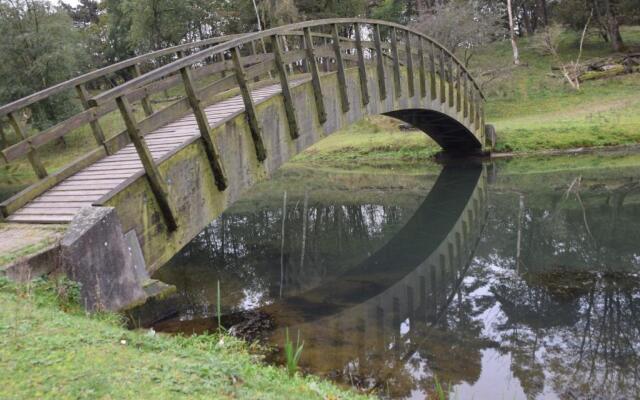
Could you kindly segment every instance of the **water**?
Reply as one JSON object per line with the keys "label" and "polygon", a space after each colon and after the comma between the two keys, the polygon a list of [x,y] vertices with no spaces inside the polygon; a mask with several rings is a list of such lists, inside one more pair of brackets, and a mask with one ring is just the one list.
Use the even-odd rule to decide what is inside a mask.
{"label": "water", "polygon": [[275,328],[264,333],[266,342],[282,347],[285,327],[300,334],[305,343],[301,364],[304,370],[364,390],[376,390],[383,398],[421,398],[432,395],[436,377],[458,399],[632,399],[640,394],[640,162],[634,157],[565,158],[517,160],[492,164],[441,167],[402,165],[355,171],[287,168],[271,182],[259,186],[207,228],[155,276],[178,287],[178,297],[169,300],[172,316],[155,324],[156,329],[172,332],[202,332],[216,328],[216,282],[220,280],[223,312],[228,315],[243,310],[260,310],[271,317]]}

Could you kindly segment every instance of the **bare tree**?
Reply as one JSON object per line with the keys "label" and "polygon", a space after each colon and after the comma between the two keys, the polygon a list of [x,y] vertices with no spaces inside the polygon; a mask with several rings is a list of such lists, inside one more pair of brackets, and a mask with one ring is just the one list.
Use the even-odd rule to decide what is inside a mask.
{"label": "bare tree", "polygon": [[485,7],[481,10],[475,9],[469,5],[456,2],[448,2],[446,3],[438,3],[421,14],[417,21],[412,24],[413,28],[426,34],[435,39],[456,54],[463,53],[464,64],[468,65],[475,49],[500,37],[504,34],[499,13]]}
{"label": "bare tree", "polygon": [[518,65],[520,64],[519,53],[516,41],[516,36],[515,32],[512,5],[512,0],[507,0],[507,7],[509,26],[510,34],[510,38],[513,52],[514,64]]}

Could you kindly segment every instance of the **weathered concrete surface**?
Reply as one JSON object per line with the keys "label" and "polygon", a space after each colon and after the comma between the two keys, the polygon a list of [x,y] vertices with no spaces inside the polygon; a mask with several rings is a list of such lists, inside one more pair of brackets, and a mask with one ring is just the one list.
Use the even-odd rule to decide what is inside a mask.
{"label": "weathered concrete surface", "polygon": [[49,274],[59,266],[59,248],[58,244],[62,237],[65,229],[65,225],[36,225],[14,224],[0,224],[0,275],[16,281],[24,282],[36,277]]}
{"label": "weathered concrete surface", "polygon": [[140,278],[135,269],[132,251],[123,233],[121,224],[116,212],[113,208],[101,207],[88,207],[81,210],[71,223],[60,244],[61,252],[61,265],[62,269],[70,279],[80,283],[82,300],[86,309],[90,311],[109,310],[119,310],[147,299]]}
{"label": "weathered concrete surface", "polygon": [[[351,109],[343,114],[336,73],[321,76],[327,119],[323,125],[318,122],[312,84],[307,80],[291,89],[301,136],[295,140],[291,139],[282,95],[276,95],[255,105],[268,158],[262,164],[258,161],[245,113],[238,113],[216,124],[212,129],[226,173],[229,186],[224,192],[218,191],[201,139],[195,138],[161,160],[158,166],[160,173],[167,182],[169,201],[175,210],[178,229],[171,233],[167,228],[145,175],[139,177],[116,193],[112,194],[100,204],[116,208],[125,231],[135,230],[149,273],[155,271],[172,257],[210,222],[216,218],[243,193],[248,190],[257,182],[268,178],[284,163],[303,150],[330,134],[362,119],[367,115],[390,114],[405,110],[427,110],[426,118],[437,114],[443,121],[447,118],[458,122],[446,121],[443,128],[453,125],[464,128],[445,132],[432,124],[429,134],[443,138],[447,135],[466,135],[466,137],[449,137],[448,140],[463,140],[471,146],[481,148],[484,140],[484,127],[464,115],[455,104],[451,106],[439,97],[420,97],[418,72],[415,77],[416,88],[414,97],[408,97],[408,80],[404,69],[400,96],[394,94],[393,79],[386,80],[388,98],[380,100],[375,68],[367,68],[371,101],[365,108],[362,104],[359,76],[356,69],[347,70],[347,90]],[[412,119],[414,125],[427,129],[428,124]]]}

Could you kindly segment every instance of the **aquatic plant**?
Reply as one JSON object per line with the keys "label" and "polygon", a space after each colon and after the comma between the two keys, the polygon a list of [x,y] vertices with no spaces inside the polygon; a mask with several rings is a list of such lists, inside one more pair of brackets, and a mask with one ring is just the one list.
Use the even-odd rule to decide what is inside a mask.
{"label": "aquatic plant", "polygon": [[298,364],[304,347],[304,342],[300,343],[300,331],[298,330],[297,340],[295,344],[290,340],[288,327],[285,330],[285,339],[284,350],[286,362],[286,368],[290,376],[294,376],[298,368]]}

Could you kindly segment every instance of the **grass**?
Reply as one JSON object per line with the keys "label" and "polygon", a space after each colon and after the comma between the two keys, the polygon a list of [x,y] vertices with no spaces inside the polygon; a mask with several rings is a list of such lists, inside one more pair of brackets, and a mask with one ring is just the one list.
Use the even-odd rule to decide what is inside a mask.
{"label": "grass", "polygon": [[193,398],[325,399],[349,399],[364,398],[354,393],[341,390],[331,384],[311,377],[288,376],[286,369],[264,365],[257,356],[251,354],[247,344],[220,333],[192,337],[170,336],[140,331],[130,331],[123,328],[115,314],[85,315],[77,306],[78,288],[61,281],[38,281],[27,286],[13,284],[0,278],[0,389],[0,399],[49,398],[53,399],[148,398],[160,399]]}
{"label": "grass", "polygon": [[297,339],[295,344],[290,340],[288,327],[285,331],[285,338],[284,351],[286,363],[286,368],[289,376],[294,376],[298,369],[299,360],[300,360],[304,346],[304,340],[301,344],[300,339],[300,332],[298,331]]}
{"label": "grass", "polygon": [[404,131],[400,129],[400,122],[387,117],[375,116],[363,120],[322,140],[294,158],[293,163],[311,163],[347,166],[354,163],[361,165],[374,165],[383,162],[410,161],[427,161],[440,150],[439,146],[424,133],[416,130]]}
{"label": "grass", "polygon": [[[538,54],[532,49],[532,39],[525,38],[519,41],[522,61],[527,65],[516,68],[487,87],[486,91],[489,97],[486,109],[487,121],[495,125],[499,136],[497,151],[510,151],[525,152],[548,149],[564,149],[582,147],[596,147],[631,144],[640,142],[640,74],[624,75],[608,79],[584,82],[581,91],[574,91],[556,73],[551,76],[554,63],[551,57]],[[508,42],[500,42],[478,53],[473,66],[475,70],[487,70],[510,65],[511,50]],[[596,36],[591,34],[585,42],[583,60],[611,55],[610,46]],[[564,33],[559,49],[560,53],[567,60],[577,58],[579,37],[577,33]],[[640,46],[640,27],[623,27],[622,36],[631,47]]]}

